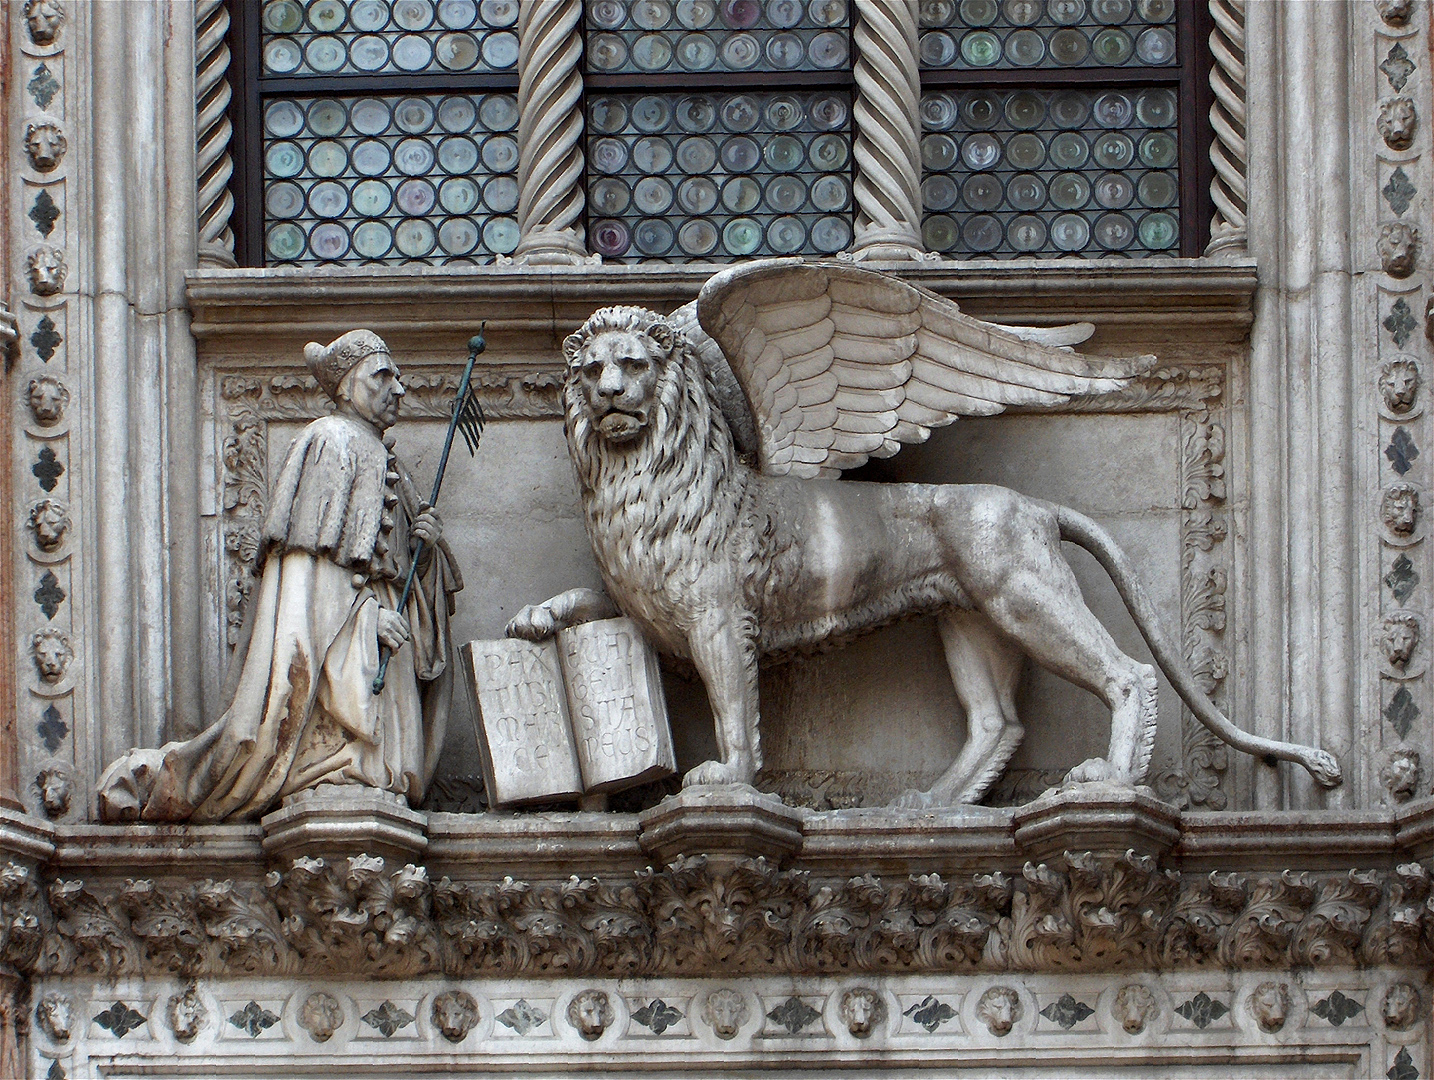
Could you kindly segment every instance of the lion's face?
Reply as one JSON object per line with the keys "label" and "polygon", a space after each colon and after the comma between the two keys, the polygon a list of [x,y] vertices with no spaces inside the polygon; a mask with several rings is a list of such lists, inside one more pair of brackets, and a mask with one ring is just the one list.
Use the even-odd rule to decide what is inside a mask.
{"label": "lion's face", "polygon": [[597,334],[575,358],[573,375],[598,432],[609,441],[623,443],[636,439],[648,425],[663,356],[662,350],[648,333],[613,330]]}

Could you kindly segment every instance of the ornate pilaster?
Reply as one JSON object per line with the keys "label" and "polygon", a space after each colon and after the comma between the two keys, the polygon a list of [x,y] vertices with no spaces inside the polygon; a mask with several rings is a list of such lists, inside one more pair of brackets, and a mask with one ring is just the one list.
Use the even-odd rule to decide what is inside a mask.
{"label": "ornate pilaster", "polygon": [[232,95],[227,75],[231,57],[226,41],[230,25],[230,16],[224,0],[197,0],[195,6],[196,130],[199,242],[200,263],[204,265],[234,266],[234,236],[229,223],[235,203],[227,185],[234,168],[229,148],[233,130],[226,112]]}
{"label": "ornate pilaster", "polygon": [[589,261],[581,221],[585,197],[580,183],[584,169],[582,101],[580,0],[552,0],[546,3],[521,5],[519,20],[519,220],[520,238],[514,258],[530,264],[571,264]]}
{"label": "ornate pilaster", "polygon": [[900,0],[857,0],[854,35],[856,47],[854,74],[857,90],[854,108],[857,173],[854,187],[857,210],[852,257],[858,260],[911,260],[925,258],[921,240],[920,149],[917,13],[915,4]]}
{"label": "ornate pilaster", "polygon": [[1216,173],[1211,185],[1211,195],[1216,209],[1206,254],[1244,255],[1246,248],[1247,173],[1248,156],[1246,136],[1245,0],[1210,0],[1210,12],[1215,24],[1209,42],[1214,61],[1209,78],[1215,97],[1209,116],[1214,137],[1209,154]]}

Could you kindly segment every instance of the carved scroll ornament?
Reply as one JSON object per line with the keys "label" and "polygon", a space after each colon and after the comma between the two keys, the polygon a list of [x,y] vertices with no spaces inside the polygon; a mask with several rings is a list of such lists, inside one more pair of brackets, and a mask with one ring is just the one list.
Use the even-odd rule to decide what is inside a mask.
{"label": "carved scroll ornament", "polygon": [[[441,972],[454,977],[489,975],[645,975],[1157,970],[1428,965],[1434,958],[1434,919],[1428,870],[1416,862],[1381,871],[1179,874],[1133,853],[1114,859],[1068,852],[1064,867],[1028,863],[1020,875],[993,873],[946,880],[936,875],[819,880],[756,859],[720,868],[698,856],[622,879],[431,881],[423,866],[390,867],[380,858],[359,855],[337,863],[305,857],[257,882],[156,883],[145,879],[94,887],[80,880],[40,880],[35,872],[12,862],[0,874],[0,960],[25,974],[71,975],[359,974],[380,979]],[[723,1038],[746,1021],[741,1004],[712,996],[707,1005]],[[343,1020],[306,1005],[305,1025],[319,1041]],[[1148,1003],[1132,989],[1123,1007],[1127,1030],[1145,1023]],[[453,1039],[467,1025],[462,1000],[443,1013]],[[595,1027],[604,1016],[601,1002],[588,1002],[575,1022]],[[848,1024],[878,1023],[854,1001]]]}

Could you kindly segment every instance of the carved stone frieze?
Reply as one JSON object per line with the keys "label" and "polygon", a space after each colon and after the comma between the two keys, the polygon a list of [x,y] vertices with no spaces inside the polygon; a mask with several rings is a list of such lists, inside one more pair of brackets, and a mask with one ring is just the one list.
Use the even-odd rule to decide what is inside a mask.
{"label": "carved stone frieze", "polygon": [[[205,881],[186,885],[134,879],[109,888],[60,879],[39,890],[33,872],[12,862],[0,874],[0,959],[26,974],[103,976],[355,974],[390,980],[439,973],[454,977],[976,972],[1322,968],[1428,964],[1434,957],[1434,918],[1428,870],[1413,862],[1392,872],[1181,875],[1133,853],[1113,858],[1070,852],[1058,864],[1028,864],[1021,875],[985,874],[948,881],[933,875],[818,880],[756,858],[718,866],[696,856],[625,879],[431,881],[422,866],[390,867],[380,858],[358,856],[337,864],[305,858],[257,883]],[[712,994],[703,1007],[719,1037],[730,1038],[744,1022],[745,1000]],[[1132,988],[1121,1008],[1122,1024],[1148,1023],[1151,1005]],[[611,1010],[575,1006],[575,1024],[612,1024]],[[438,1011],[457,1037],[467,1011],[457,999]],[[327,1025],[317,1004],[305,1026],[320,1040],[343,1020]],[[853,1004],[849,1024],[880,1023]]]}

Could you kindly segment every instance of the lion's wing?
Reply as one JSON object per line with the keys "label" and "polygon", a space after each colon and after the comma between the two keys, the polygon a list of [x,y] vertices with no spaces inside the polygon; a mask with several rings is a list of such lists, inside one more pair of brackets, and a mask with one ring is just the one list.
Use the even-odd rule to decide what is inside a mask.
{"label": "lion's wing", "polygon": [[719,345],[750,405],[757,431],[759,466],[767,475],[827,476],[897,452],[902,444],[925,441],[931,430],[965,416],[993,415],[1010,406],[1059,405],[1074,396],[1115,391],[1156,361],[1152,356],[1118,359],[1081,355],[1051,342],[1078,341],[1089,335],[1081,326],[1046,332],[1008,329],[962,314],[955,303],[896,278],[837,263],[770,260],[740,265],[715,275],[703,286],[696,305],[700,327]]}

